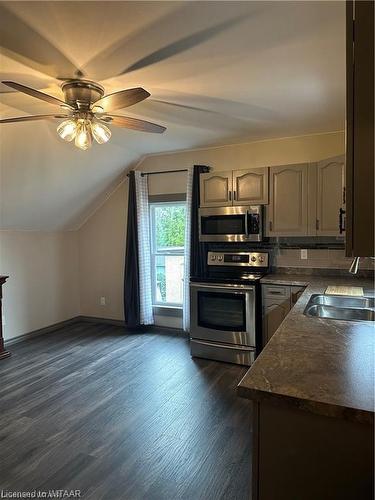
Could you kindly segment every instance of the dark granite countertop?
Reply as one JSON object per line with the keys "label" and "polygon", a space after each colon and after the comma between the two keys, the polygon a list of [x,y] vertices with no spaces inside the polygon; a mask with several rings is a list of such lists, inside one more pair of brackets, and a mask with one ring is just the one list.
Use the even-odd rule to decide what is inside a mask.
{"label": "dark granite countertop", "polygon": [[328,285],[362,286],[366,295],[373,295],[373,280],[353,277],[316,276],[277,274],[262,278],[261,283],[266,283],[308,286],[254,363],[238,385],[239,396],[259,401],[268,400],[278,404],[284,404],[322,415],[331,416],[372,424],[374,417],[375,331],[374,323],[336,320],[308,317],[302,313],[311,295],[317,293],[324,293]]}

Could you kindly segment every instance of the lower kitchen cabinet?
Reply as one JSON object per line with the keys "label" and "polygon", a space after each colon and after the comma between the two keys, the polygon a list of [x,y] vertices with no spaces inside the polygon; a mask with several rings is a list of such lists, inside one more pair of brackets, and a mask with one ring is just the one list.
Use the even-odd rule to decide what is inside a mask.
{"label": "lower kitchen cabinet", "polygon": [[254,401],[253,410],[253,489],[252,500],[351,500],[356,499],[373,500],[373,444],[374,434],[372,425],[311,413],[303,410],[274,403]]}
{"label": "lower kitchen cabinet", "polygon": [[263,317],[263,346],[265,346],[296,302],[304,290],[304,287],[283,285],[279,285],[263,284],[262,289]]}
{"label": "lower kitchen cabinet", "polygon": [[263,341],[264,345],[268,342],[288,313],[290,309],[290,305],[289,300],[284,300],[280,301],[273,299],[269,299],[264,307],[264,318],[263,323],[264,327],[263,334]]}

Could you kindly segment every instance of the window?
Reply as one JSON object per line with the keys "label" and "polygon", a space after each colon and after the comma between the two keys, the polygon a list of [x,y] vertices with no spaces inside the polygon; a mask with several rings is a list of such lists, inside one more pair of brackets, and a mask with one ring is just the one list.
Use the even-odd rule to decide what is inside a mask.
{"label": "window", "polygon": [[150,203],[151,254],[152,276],[152,288],[153,304],[155,305],[176,306],[174,307],[182,306],[183,296],[184,254],[185,222],[185,202],[163,202],[159,203]]}

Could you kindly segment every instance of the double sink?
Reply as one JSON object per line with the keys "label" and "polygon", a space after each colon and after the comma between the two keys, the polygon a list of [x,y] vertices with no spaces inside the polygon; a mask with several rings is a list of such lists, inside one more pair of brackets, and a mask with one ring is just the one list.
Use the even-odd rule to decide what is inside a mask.
{"label": "double sink", "polygon": [[307,316],[330,319],[352,321],[375,321],[375,298],[344,296],[334,296],[318,294],[313,294],[310,298],[303,313]]}

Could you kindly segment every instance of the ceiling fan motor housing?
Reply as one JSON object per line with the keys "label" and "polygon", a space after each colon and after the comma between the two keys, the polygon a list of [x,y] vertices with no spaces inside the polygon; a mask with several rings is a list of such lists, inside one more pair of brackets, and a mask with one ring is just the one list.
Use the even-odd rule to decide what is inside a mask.
{"label": "ceiling fan motor housing", "polygon": [[66,103],[79,109],[80,110],[88,110],[91,105],[103,97],[104,93],[104,89],[102,86],[95,82],[87,80],[69,80],[60,85],[64,94]]}

